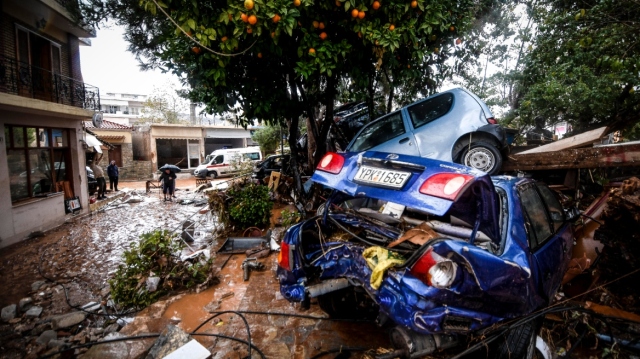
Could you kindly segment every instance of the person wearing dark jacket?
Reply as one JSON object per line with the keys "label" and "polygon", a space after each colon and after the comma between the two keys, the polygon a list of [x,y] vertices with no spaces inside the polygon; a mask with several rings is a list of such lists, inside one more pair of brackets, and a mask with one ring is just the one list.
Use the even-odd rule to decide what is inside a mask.
{"label": "person wearing dark jacket", "polygon": [[115,191],[119,191],[118,189],[118,185],[119,169],[114,160],[112,160],[110,164],[107,168],[107,173],[109,178],[110,188],[113,192],[115,186]]}
{"label": "person wearing dark jacket", "polygon": [[167,201],[167,194],[169,194],[169,201],[172,201],[172,197],[174,192],[176,175],[169,169],[165,169],[161,174],[158,181],[163,182],[162,186],[163,186],[164,201]]}

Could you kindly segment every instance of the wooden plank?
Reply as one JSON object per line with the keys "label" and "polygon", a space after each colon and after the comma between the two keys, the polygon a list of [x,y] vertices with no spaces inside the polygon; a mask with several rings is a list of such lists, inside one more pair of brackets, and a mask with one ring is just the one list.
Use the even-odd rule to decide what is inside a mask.
{"label": "wooden plank", "polygon": [[588,148],[564,150],[551,153],[537,153],[531,154],[510,156],[503,161],[502,172],[560,169],[587,168],[617,167],[640,166],[640,143],[639,141],[612,145],[608,145]]}
{"label": "wooden plank", "polygon": [[590,145],[598,141],[607,134],[607,127],[602,127],[600,128],[589,131],[573,136],[569,137],[541,146],[518,153],[517,155],[521,155],[548,152],[552,152],[582,147]]}

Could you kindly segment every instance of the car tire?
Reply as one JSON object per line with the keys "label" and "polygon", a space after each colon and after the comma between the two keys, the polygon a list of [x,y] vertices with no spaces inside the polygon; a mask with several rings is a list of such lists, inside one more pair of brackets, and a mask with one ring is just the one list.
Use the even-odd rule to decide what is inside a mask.
{"label": "car tire", "polygon": [[502,156],[499,150],[494,145],[489,142],[481,140],[473,142],[465,147],[460,156],[459,163],[485,172],[491,175],[495,175],[500,171],[502,164]]}
{"label": "car tire", "polygon": [[211,171],[207,173],[208,178],[209,177],[213,177],[211,178],[215,179],[219,176],[218,175],[216,171]]}
{"label": "car tire", "polygon": [[512,329],[494,342],[495,344],[493,352],[490,357],[498,359],[511,359],[515,358],[530,359],[538,358],[539,356],[536,349],[536,339],[539,331],[542,325],[542,317],[523,324]]}
{"label": "car tire", "polygon": [[375,305],[368,295],[364,292],[356,291],[354,287],[349,287],[325,294],[321,295],[316,298],[321,309],[328,314],[331,318],[338,319],[374,319],[378,316],[378,311]]}

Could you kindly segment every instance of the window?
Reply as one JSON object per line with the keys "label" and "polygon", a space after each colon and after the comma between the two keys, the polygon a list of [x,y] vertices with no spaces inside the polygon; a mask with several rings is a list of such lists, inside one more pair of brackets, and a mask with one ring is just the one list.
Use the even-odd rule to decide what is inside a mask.
{"label": "window", "polygon": [[61,50],[61,46],[20,26],[16,27],[17,56],[19,61],[57,74],[61,74],[61,60],[60,56]]}
{"label": "window", "polygon": [[404,123],[400,112],[396,112],[386,117],[376,121],[370,124],[359,134],[350,150],[354,152],[364,151],[390,140],[405,133]]}
{"label": "window", "polygon": [[526,185],[519,189],[519,197],[520,195],[522,209],[529,226],[529,235],[530,247],[533,252],[535,250],[540,246],[550,237],[552,233],[550,223],[545,206],[537,192],[534,185]]}
{"label": "window", "polygon": [[9,172],[11,201],[14,202],[28,198],[45,195],[52,192],[56,192],[55,186],[56,182],[65,181],[71,181],[69,143],[68,139],[69,135],[67,129],[56,129],[6,125],[5,130],[5,139],[7,151],[7,160]]}
{"label": "window", "polygon": [[446,114],[451,109],[453,102],[453,95],[449,93],[450,94],[444,94],[431,99],[428,99],[408,108],[408,111],[414,128],[420,127]]}
{"label": "window", "polygon": [[224,156],[222,155],[218,155],[213,159],[212,164],[222,164],[224,161]]}
{"label": "window", "polygon": [[260,159],[259,154],[260,153],[254,152],[250,153],[247,153],[244,155],[246,159],[251,160],[258,160]]}
{"label": "window", "polygon": [[562,206],[554,194],[547,186],[542,184],[538,184],[538,189],[541,196],[546,205],[554,227],[554,231],[556,231],[564,224],[565,220],[564,210]]}
{"label": "window", "polygon": [[118,106],[108,105],[110,106],[106,106],[105,111],[106,113],[115,114],[120,110],[119,106]]}

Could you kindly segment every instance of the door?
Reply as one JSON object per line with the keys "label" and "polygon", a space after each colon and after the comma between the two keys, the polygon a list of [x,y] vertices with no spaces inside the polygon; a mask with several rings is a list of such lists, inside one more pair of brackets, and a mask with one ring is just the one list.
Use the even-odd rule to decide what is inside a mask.
{"label": "door", "polygon": [[452,93],[446,93],[425,100],[418,103],[407,108],[406,114],[409,119],[420,152],[420,156],[430,158],[452,162],[451,155],[451,148],[459,136],[458,125],[460,119],[455,117],[451,110],[456,99]]}
{"label": "door", "polygon": [[347,150],[349,152],[360,152],[368,150],[416,156],[420,156],[413,134],[407,130],[406,125],[401,112],[398,111],[373,122],[363,128],[353,140]]}
{"label": "door", "polygon": [[118,167],[122,167],[122,162],[121,145],[114,145],[114,148],[108,151],[109,163],[110,165],[111,161],[115,160]]}
{"label": "door", "polygon": [[53,80],[51,71],[52,67],[52,60],[51,43],[47,40],[41,37],[30,34],[30,49],[31,57],[33,89],[35,98],[48,101],[52,101],[53,97]]}

